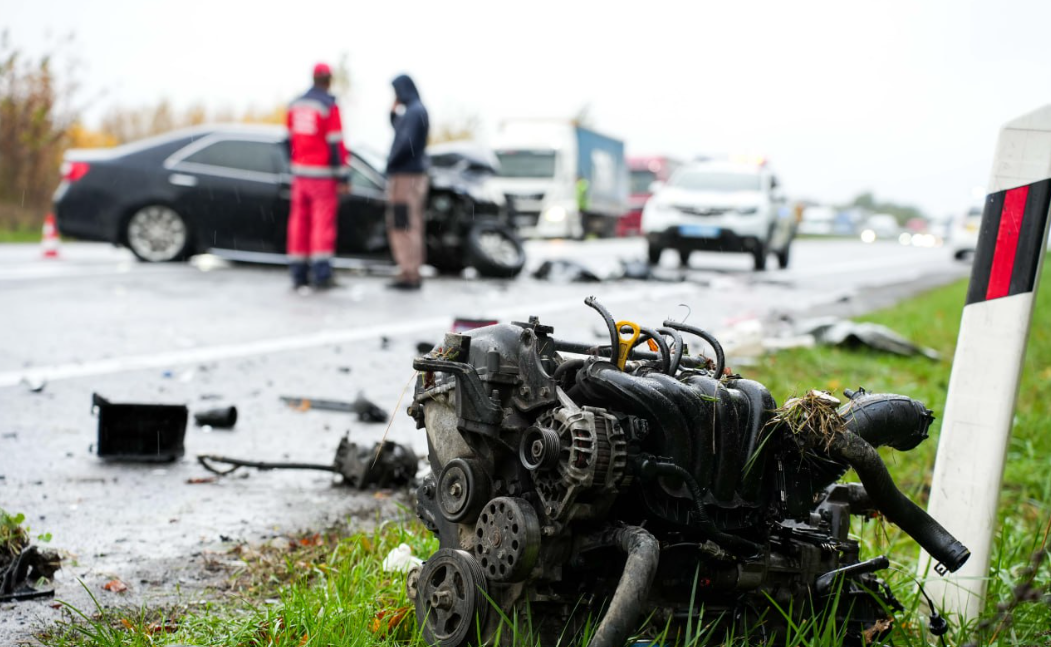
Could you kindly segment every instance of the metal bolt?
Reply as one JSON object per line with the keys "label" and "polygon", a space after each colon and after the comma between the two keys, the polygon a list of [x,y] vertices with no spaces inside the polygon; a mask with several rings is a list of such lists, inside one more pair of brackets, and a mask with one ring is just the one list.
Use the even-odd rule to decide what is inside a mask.
{"label": "metal bolt", "polygon": [[552,536],[556,533],[556,529],[552,526],[545,526],[541,528],[541,534],[544,536]]}
{"label": "metal bolt", "polygon": [[463,489],[460,483],[456,482],[449,485],[448,492],[449,496],[453,498],[458,498],[462,495]]}
{"label": "metal bolt", "polygon": [[529,398],[531,393],[531,387],[523,385],[519,389],[519,393],[524,397]]}
{"label": "metal bolt", "polygon": [[502,536],[499,529],[494,529],[491,534],[491,543],[494,548],[499,547],[502,541]]}
{"label": "metal bolt", "polygon": [[452,607],[453,601],[453,596],[451,592],[444,588],[435,591],[431,596],[431,606],[440,609],[448,609]]}
{"label": "metal bolt", "polygon": [[531,447],[531,451],[533,458],[538,459],[542,457],[544,453],[544,446],[543,441],[538,439],[533,442]]}

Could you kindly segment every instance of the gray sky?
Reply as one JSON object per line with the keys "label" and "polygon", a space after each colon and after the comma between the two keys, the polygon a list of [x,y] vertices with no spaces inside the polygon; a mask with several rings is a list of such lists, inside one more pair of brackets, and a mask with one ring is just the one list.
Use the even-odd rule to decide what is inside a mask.
{"label": "gray sky", "polygon": [[89,117],[97,117],[109,104],[142,105],[167,97],[180,106],[202,101],[213,108],[263,108],[286,102],[307,88],[313,62],[348,56],[354,91],[341,101],[348,140],[382,149],[389,143],[390,78],[403,71],[414,77],[435,124],[475,113],[489,132],[509,117],[570,116],[588,102],[598,129],[625,139],[630,153],[689,156],[714,150],[768,154],[791,196],[837,202],[870,188],[881,198],[915,203],[937,216],[968,206],[975,186],[985,186],[999,124],[1051,100],[1051,3],[1044,0],[898,0],[623,2],[336,2],[100,0],[0,0],[0,24],[19,48],[40,53],[49,39],[74,31],[77,41],[66,49],[84,62],[80,78]]}

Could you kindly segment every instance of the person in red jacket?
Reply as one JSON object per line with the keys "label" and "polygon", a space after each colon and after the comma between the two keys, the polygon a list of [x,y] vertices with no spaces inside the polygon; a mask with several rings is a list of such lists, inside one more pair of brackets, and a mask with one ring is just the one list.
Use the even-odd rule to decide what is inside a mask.
{"label": "person in red jacket", "polygon": [[328,65],[319,62],[313,69],[313,87],[289,105],[287,118],[292,172],[291,201],[287,237],[287,252],[294,289],[311,285],[323,289],[334,286],[331,262],[335,249],[338,194],[349,189],[348,153],[343,142],[341,118],[335,99],[329,92],[332,74]]}

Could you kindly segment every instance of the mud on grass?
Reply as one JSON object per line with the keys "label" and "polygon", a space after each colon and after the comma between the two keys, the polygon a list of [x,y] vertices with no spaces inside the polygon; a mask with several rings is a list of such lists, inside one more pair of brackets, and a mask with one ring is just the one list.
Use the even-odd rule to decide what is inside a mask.
{"label": "mud on grass", "polygon": [[410,545],[416,555],[428,555],[438,548],[436,540],[418,523],[386,522],[373,531],[350,534],[336,530],[278,538],[260,546],[238,545],[215,560],[230,569],[229,583],[213,600],[154,608],[107,607],[97,602],[93,610],[76,609],[66,605],[62,621],[36,636],[43,645],[58,647],[142,647],[167,644],[216,645],[231,647],[330,645],[347,646],[417,643],[415,618],[405,592],[403,574],[382,572],[382,559],[402,542]]}

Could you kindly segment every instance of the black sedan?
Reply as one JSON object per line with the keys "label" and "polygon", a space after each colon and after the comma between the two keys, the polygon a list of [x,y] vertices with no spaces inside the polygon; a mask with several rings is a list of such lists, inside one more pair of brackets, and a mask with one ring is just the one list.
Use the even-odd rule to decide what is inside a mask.
{"label": "black sedan", "polygon": [[[54,197],[54,210],[61,234],[79,239],[105,241],[128,247],[140,260],[158,262],[180,260],[207,249],[245,259],[259,253],[284,254],[291,183],[285,129],[277,126],[212,126],[185,130],[109,149],[67,151],[62,168],[62,181]],[[473,265],[482,276],[511,277],[520,272],[525,260],[522,242],[508,225],[501,197],[488,194],[481,168],[466,163],[448,167],[433,167],[428,199],[426,233],[428,262],[441,271],[456,272]],[[390,258],[384,222],[386,178],[365,156],[357,154],[351,157],[351,193],[341,196],[338,217],[337,256],[379,261]]]}

